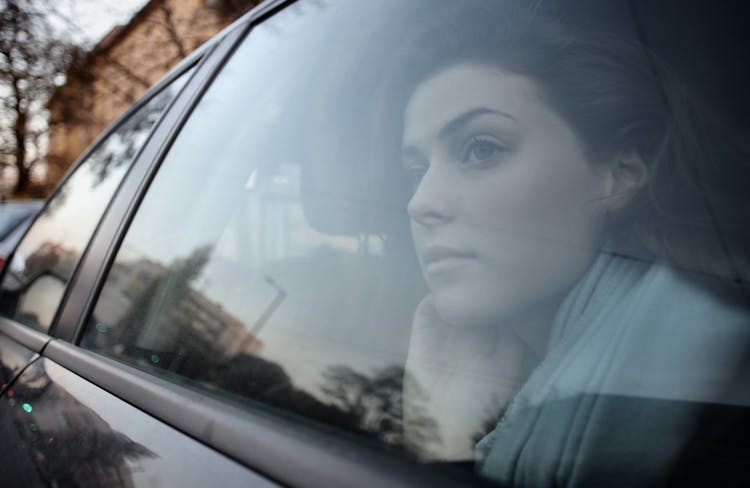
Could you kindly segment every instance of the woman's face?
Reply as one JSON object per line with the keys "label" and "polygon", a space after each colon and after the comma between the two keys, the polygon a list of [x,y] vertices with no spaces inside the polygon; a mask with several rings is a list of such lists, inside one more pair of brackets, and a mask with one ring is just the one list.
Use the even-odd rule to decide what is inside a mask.
{"label": "woman's face", "polygon": [[482,65],[462,64],[447,69],[424,81],[414,92],[406,107],[403,140],[403,164],[414,179],[415,191],[408,206],[414,241],[423,272],[439,314],[450,324],[473,326],[489,326],[535,314],[542,307],[555,307],[587,268],[601,244],[602,199],[609,193],[611,182],[605,165],[592,164],[586,157],[580,141],[569,125],[541,101],[532,79]]}

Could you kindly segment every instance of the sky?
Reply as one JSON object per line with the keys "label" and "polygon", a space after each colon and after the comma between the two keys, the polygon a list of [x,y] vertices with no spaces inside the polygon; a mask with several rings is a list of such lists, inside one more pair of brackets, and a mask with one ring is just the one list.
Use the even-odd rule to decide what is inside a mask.
{"label": "sky", "polygon": [[88,44],[94,44],[110,31],[113,26],[126,23],[148,0],[58,0],[56,8],[59,13],[65,20],[59,19],[55,21],[62,28],[66,26],[74,28],[74,38],[78,41]]}

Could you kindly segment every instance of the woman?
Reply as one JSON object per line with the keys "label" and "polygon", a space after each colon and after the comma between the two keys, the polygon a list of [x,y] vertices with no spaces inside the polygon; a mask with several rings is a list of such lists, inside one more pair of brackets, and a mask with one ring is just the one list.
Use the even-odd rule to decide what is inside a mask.
{"label": "woman", "polygon": [[[729,388],[742,369],[750,339],[750,318],[744,281],[748,271],[748,198],[743,187],[749,176],[747,160],[733,151],[726,132],[705,114],[670,70],[641,44],[618,35],[577,32],[548,14],[506,2],[458,3],[429,14],[435,24],[417,35],[404,51],[416,57],[399,61],[410,84],[403,117],[403,164],[415,187],[408,208],[415,246],[429,291],[415,314],[406,372],[417,381],[405,383],[405,433],[409,444],[412,412],[427,412],[439,421],[441,442],[421,447],[429,458],[445,461],[478,461],[478,470],[495,479],[527,485],[574,484],[651,484],[669,481],[694,453],[693,433],[706,422],[700,404],[749,404],[749,388]],[[423,402],[409,385],[420,385],[428,394]]]}

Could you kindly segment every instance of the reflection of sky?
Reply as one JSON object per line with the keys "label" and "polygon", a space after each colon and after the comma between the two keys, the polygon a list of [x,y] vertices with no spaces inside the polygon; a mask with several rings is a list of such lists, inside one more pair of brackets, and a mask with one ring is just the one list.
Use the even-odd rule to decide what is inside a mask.
{"label": "reflection of sky", "polygon": [[10,268],[17,274],[22,274],[25,268],[25,261],[46,242],[59,244],[63,251],[70,251],[80,256],[88,243],[95,227],[101,217],[124,173],[125,169],[125,165],[109,169],[109,177],[100,182],[89,166],[81,166],[66,183],[64,192],[55,196],[51,203],[33,224],[16,251]]}
{"label": "reflection of sky", "polygon": [[94,43],[103,37],[117,24],[125,24],[139,9],[143,7],[147,0],[56,0],[54,11],[58,15],[51,15],[50,20],[53,26],[66,33],[70,32],[76,42],[88,44]]}
{"label": "reflection of sky", "polygon": [[[78,171],[74,176],[75,181],[71,181],[68,191],[65,195],[65,204],[50,217],[43,216],[46,235],[55,236],[55,240],[64,243],[66,248],[81,253],[87,244],[93,227],[98,221],[109,201],[125,170],[125,164],[117,168],[112,168],[110,177],[98,185],[96,176],[88,171]],[[78,225],[70,225],[74,221]],[[95,191],[86,191],[93,188]]]}

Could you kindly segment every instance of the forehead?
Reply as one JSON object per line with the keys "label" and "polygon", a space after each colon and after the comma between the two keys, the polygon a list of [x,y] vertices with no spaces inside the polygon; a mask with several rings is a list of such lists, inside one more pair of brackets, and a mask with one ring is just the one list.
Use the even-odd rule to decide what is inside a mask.
{"label": "forehead", "polygon": [[538,96],[535,84],[530,78],[487,66],[471,64],[460,64],[441,71],[421,83],[414,92],[406,106],[404,136],[409,139],[437,132],[448,122],[473,109],[484,108],[506,113],[516,119],[520,124],[529,119],[549,111]]}

